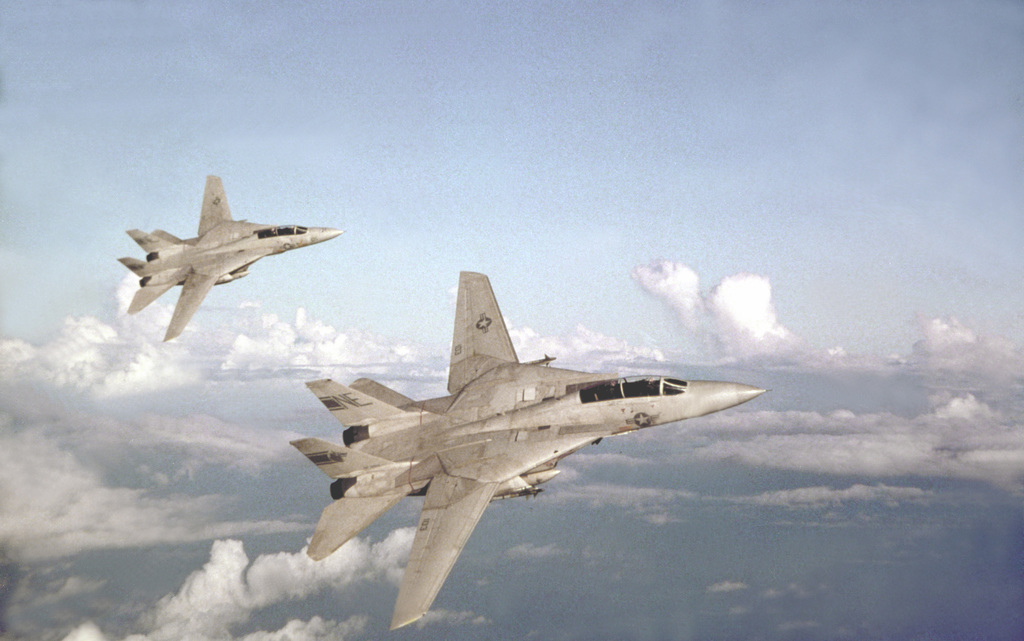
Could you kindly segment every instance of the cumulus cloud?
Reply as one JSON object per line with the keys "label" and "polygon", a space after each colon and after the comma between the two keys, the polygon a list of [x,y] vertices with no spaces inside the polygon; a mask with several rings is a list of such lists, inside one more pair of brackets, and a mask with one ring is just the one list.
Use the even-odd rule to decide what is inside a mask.
{"label": "cumulus cloud", "polygon": [[[279,603],[299,600],[328,589],[341,590],[360,581],[391,579],[400,572],[413,539],[413,527],[394,530],[386,539],[372,545],[359,538],[354,539],[323,561],[313,562],[304,552],[267,554],[250,561],[239,540],[218,540],[213,543],[209,560],[203,567],[189,575],[177,591],[162,598],[136,622],[136,626],[144,631],[124,637],[125,641],[166,641],[185,639],[197,641],[239,639],[243,641],[339,641],[360,634],[366,626],[367,617],[355,616],[340,622],[314,617],[307,621],[292,620],[276,631],[259,631],[236,636],[233,630],[249,621],[255,612]],[[84,622],[66,636],[64,641],[91,641],[108,639],[93,622]]]}
{"label": "cumulus cloud", "polygon": [[[188,576],[178,590],[163,597],[137,620],[134,626],[142,631],[125,636],[122,641],[169,641],[181,639],[196,641],[342,641],[359,635],[365,630],[368,619],[364,616],[353,616],[343,621],[325,620],[317,615],[306,621],[293,619],[277,630],[236,634],[236,630],[250,621],[257,612],[277,604],[297,601],[330,589],[339,593],[360,582],[385,580],[397,584],[414,537],[414,527],[393,530],[385,539],[373,544],[357,536],[323,561],[312,561],[303,550],[293,553],[281,552],[261,555],[251,561],[239,540],[218,540],[213,543],[208,562]],[[417,624],[420,629],[430,624],[479,625],[489,624],[490,620],[473,612],[438,610],[429,611]],[[90,621],[81,624],[67,635],[63,641],[109,641],[98,626]]]}
{"label": "cumulus cloud", "polygon": [[650,363],[663,363],[666,359],[664,353],[656,349],[631,345],[623,340],[607,336],[589,329],[582,325],[577,325],[572,333],[563,337],[544,336],[529,327],[510,327],[509,333],[518,355],[525,359],[539,358],[543,355],[555,356],[568,367],[584,367],[592,371],[645,369]]}
{"label": "cumulus cloud", "polygon": [[743,358],[777,356],[790,356],[801,347],[800,339],[778,321],[772,299],[770,282],[767,277],[754,274],[742,273],[727,277],[709,292],[702,292],[698,275],[687,266],[669,261],[661,260],[635,267],[631,275],[643,289],[669,306],[676,314],[684,328],[710,345],[726,358]]}
{"label": "cumulus cloud", "polygon": [[635,267],[632,273],[633,278],[647,291],[667,304],[677,315],[684,328],[691,332],[697,332],[701,329],[702,317],[705,312],[704,298],[700,288],[699,275],[684,264],[663,260],[648,264]]}
{"label": "cumulus cloud", "polygon": [[778,322],[771,295],[771,285],[767,277],[744,273],[726,277],[711,292],[706,303],[713,320],[714,333],[726,354],[743,358],[760,355],[783,354],[791,352],[797,347],[796,336]]}
{"label": "cumulus cloud", "polygon": [[413,345],[393,342],[371,333],[359,330],[341,331],[316,319],[309,318],[305,309],[299,308],[292,323],[271,314],[263,315],[246,323],[244,331],[235,336],[222,360],[222,369],[257,370],[263,369],[328,368],[357,364],[389,365],[419,363],[425,358],[422,349]]}
{"label": "cumulus cloud", "polygon": [[97,397],[109,397],[150,392],[193,384],[200,380],[200,371],[183,358],[182,350],[175,347],[158,347],[146,340],[135,340],[93,317],[66,318],[60,332],[45,345],[35,346],[17,339],[0,339],[0,380],[17,381],[41,381],[59,387],[88,392]]}
{"label": "cumulus cloud", "polygon": [[58,334],[39,346],[18,339],[0,338],[0,381],[34,381],[107,399],[176,389],[226,377],[247,378],[255,376],[295,376],[295,370],[305,370],[309,376],[374,371],[388,373],[399,367],[403,376],[412,371],[419,377],[440,381],[444,375],[444,356],[425,352],[421,346],[388,340],[372,333],[354,329],[343,331],[311,317],[300,307],[293,320],[284,320],[250,305],[240,309],[231,329],[217,332],[189,333],[167,344],[161,341],[172,307],[158,302],[132,317],[123,313],[136,287],[134,278],[125,278],[117,292],[122,312],[112,325],[90,316],[67,318]]}
{"label": "cumulus cloud", "polygon": [[1010,341],[1002,337],[983,335],[964,324],[955,317],[941,318],[929,318],[919,314],[917,321],[923,337],[913,345],[912,359],[917,365],[929,371],[946,374],[973,374],[983,376],[987,384],[995,380],[1019,380],[1024,374],[1024,353]]}
{"label": "cumulus cloud", "polygon": [[[412,543],[413,527],[394,530],[385,540],[371,545],[361,538],[354,539],[323,561],[312,561],[303,551],[262,555],[250,562],[241,542],[236,540],[215,541],[211,549],[210,559],[201,569],[192,573],[176,593],[165,596],[139,621],[146,633],[127,637],[132,641],[154,641],[186,638],[199,639],[231,638],[231,630],[249,619],[254,612],[277,603],[298,600],[326,589],[339,589],[359,581],[384,578],[398,573]],[[321,633],[338,631],[336,623],[320,621],[289,623],[297,638],[332,638]],[[366,621],[361,618],[346,623],[350,632],[360,630]],[[289,638],[281,633],[276,637],[261,632],[259,638]]]}

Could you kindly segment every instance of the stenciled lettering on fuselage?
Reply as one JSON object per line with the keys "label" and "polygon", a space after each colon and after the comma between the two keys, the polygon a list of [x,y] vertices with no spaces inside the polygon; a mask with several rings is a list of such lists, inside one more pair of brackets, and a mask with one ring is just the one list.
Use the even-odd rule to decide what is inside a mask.
{"label": "stenciled lettering on fuselage", "polygon": [[318,466],[328,465],[334,463],[344,463],[347,453],[334,451],[324,451],[307,454],[308,459]]}
{"label": "stenciled lettering on fuselage", "polygon": [[321,402],[331,411],[362,407],[372,405],[372,403],[361,403],[358,399],[353,397],[351,393],[344,393],[320,398]]}

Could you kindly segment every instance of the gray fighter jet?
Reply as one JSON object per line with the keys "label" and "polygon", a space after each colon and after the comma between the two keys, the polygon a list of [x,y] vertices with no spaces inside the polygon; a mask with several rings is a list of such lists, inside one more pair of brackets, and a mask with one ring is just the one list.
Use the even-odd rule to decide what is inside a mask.
{"label": "gray fighter jet", "polygon": [[163,230],[156,230],[150,234],[134,229],[127,232],[147,253],[145,261],[127,256],[118,260],[140,277],[140,287],[127,310],[129,314],[137,313],[174,286],[182,284],[183,288],[163,341],[171,340],[180,334],[212,287],[244,277],[253,263],[263,257],[325,241],[338,236],[342,231],[329,228],[309,228],[295,225],[275,226],[232,220],[223,186],[219,177],[208,175],[206,183],[197,238],[182,240]]}
{"label": "gray fighter jet", "polygon": [[369,379],[361,378],[347,387],[325,378],[306,385],[344,426],[341,445],[318,438],[302,438],[291,443],[332,480],[329,491],[334,501],[324,509],[306,552],[316,561],[327,557],[407,495],[426,495],[392,618],[391,630],[409,624],[426,614],[487,505],[495,499],[537,495],[540,485],[560,472],[555,468],[561,459],[604,438],[719,411],[751,400],[766,390],[740,383],[686,380],[662,376],[620,377],[616,374],[594,374],[549,367],[552,357],[520,364],[486,275],[464,272],[460,276],[447,396],[418,402]]}

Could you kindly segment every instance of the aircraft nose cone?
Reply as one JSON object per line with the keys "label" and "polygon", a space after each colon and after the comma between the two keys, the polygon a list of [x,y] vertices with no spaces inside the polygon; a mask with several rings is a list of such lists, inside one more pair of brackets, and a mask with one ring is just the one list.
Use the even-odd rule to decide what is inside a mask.
{"label": "aircraft nose cone", "polygon": [[342,230],[330,228],[314,228],[309,231],[313,234],[315,244],[316,243],[323,242],[334,238],[342,234]]}
{"label": "aircraft nose cone", "polygon": [[739,383],[712,381],[690,381],[690,390],[694,414],[697,416],[733,407],[753,399],[765,392],[762,388]]}
{"label": "aircraft nose cone", "polygon": [[738,404],[746,402],[766,392],[767,390],[753,386],[741,384],[734,384],[737,388],[735,392],[738,400]]}

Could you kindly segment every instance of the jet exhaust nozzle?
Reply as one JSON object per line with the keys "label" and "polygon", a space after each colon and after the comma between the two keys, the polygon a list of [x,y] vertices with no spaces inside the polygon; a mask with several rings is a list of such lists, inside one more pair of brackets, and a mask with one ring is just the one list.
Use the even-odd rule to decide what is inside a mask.
{"label": "jet exhaust nozzle", "polygon": [[343,477],[333,482],[330,486],[330,494],[333,500],[337,500],[343,498],[346,492],[356,484],[357,480],[356,478]]}

